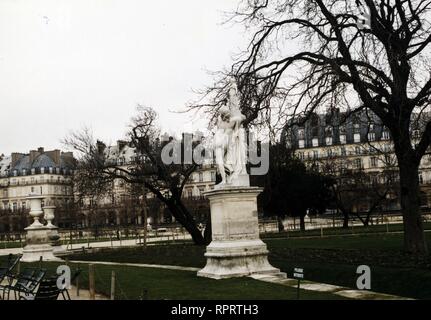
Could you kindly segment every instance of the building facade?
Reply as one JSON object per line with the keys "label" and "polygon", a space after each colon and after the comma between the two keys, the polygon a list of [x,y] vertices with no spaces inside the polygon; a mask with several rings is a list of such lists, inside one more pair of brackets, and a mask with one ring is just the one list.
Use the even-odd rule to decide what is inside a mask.
{"label": "building facade", "polygon": [[[282,141],[288,146],[294,150],[296,156],[309,167],[313,166],[318,171],[337,175],[347,170],[354,171],[360,170],[368,175],[371,182],[384,183],[388,172],[396,172],[395,180],[399,178],[396,158],[390,133],[381,122],[379,118],[367,110],[359,113],[351,114],[347,112],[341,112],[337,109],[333,109],[321,114],[312,114],[309,118],[291,125],[282,133]],[[431,155],[428,151],[420,162],[419,180],[421,188],[421,197],[424,208],[429,208],[431,204]],[[412,139],[414,144],[417,139],[420,128],[419,122],[412,121],[417,124],[412,126]],[[399,210],[400,206],[398,199],[387,206],[387,210]]]}
{"label": "building facade", "polygon": [[25,217],[23,221],[23,214],[27,214],[29,207],[27,198],[30,193],[36,193],[45,196],[43,205],[55,205],[58,207],[65,207],[71,203],[74,198],[71,180],[75,161],[71,152],[62,152],[59,150],[45,151],[43,147],[36,150],[32,150],[28,153],[13,153],[9,156],[2,155],[0,161],[0,210],[3,221],[1,228],[11,231],[17,228],[22,229]]}
{"label": "building facade", "polygon": [[[97,199],[86,197],[80,204],[78,209],[82,214],[82,220],[79,225],[83,227],[88,227],[96,225],[103,226],[116,226],[143,225],[147,215],[147,222],[151,225],[157,225],[176,222],[174,218],[164,204],[152,195],[127,184],[121,179],[115,179],[112,185],[112,189]],[[190,211],[198,221],[204,220],[209,210],[209,203],[203,193],[214,188],[216,181],[216,167],[212,164],[201,164],[191,175],[189,181],[185,184],[182,195],[184,204]],[[135,149],[129,145],[126,141],[118,140],[115,145],[107,146],[99,146],[103,149],[108,162],[112,165],[128,167],[133,166],[136,155]],[[161,137],[162,141],[171,138],[166,134]],[[189,134],[190,138],[200,136]]]}

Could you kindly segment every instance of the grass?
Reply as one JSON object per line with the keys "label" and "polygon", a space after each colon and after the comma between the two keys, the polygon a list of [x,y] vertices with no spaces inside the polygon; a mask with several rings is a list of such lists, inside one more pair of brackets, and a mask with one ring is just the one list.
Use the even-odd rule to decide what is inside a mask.
{"label": "grass", "polygon": [[[285,271],[290,275],[294,267],[304,267],[305,279],[355,288],[357,276],[356,271],[358,266],[364,264],[370,266],[371,270],[372,286],[373,291],[421,299],[431,299],[431,257],[417,257],[406,254],[401,251],[403,240],[400,234],[387,235],[349,236],[317,239],[273,240],[267,240],[270,251],[270,262]],[[431,248],[431,235],[428,233],[428,242]]]}
{"label": "grass", "polygon": [[[314,230],[308,231],[307,238],[294,237],[281,234],[272,234],[264,239],[270,251],[269,259],[272,264],[291,275],[294,267],[304,267],[305,278],[309,280],[355,288],[357,279],[356,268],[363,264],[370,266],[372,274],[372,291],[422,299],[431,299],[431,258],[411,256],[402,252],[403,238],[402,233],[379,233],[382,226],[373,226],[368,228],[355,227],[356,235],[336,235],[321,238],[313,234]],[[293,299],[296,290],[278,285],[259,282],[246,278],[240,279],[216,280],[197,278],[194,272],[164,270],[160,269],[97,265],[96,271],[97,291],[108,294],[111,270],[116,271],[119,285],[120,298],[138,298],[143,296],[142,292],[146,287],[150,299]],[[69,256],[69,260],[126,262],[200,267],[205,265],[204,248],[187,243],[116,249],[107,248],[93,253],[77,254]],[[337,296],[306,291],[303,296],[309,299],[331,299]],[[87,284],[86,266],[84,268],[82,283]],[[431,233],[427,232],[426,236],[431,249]],[[390,225],[393,232],[401,226]]]}
{"label": "grass", "polygon": [[[366,234],[368,235],[344,236],[336,236],[324,238],[290,239],[265,239],[270,251],[269,259],[272,264],[292,276],[293,267],[303,267],[305,271],[305,278],[309,280],[355,288],[357,279],[356,268],[363,264],[370,266],[372,274],[372,291],[422,299],[431,299],[431,259],[427,257],[418,257],[409,255],[402,252],[403,234]],[[70,259],[83,260],[158,264],[203,267],[205,263],[204,254],[205,248],[188,244],[180,244],[176,245],[154,246],[146,248],[132,248],[113,250],[106,250],[94,253],[70,256]],[[431,234],[427,233],[428,242],[431,249]]]}
{"label": "grass", "polygon": [[[159,300],[164,299],[175,300],[179,299],[190,300],[238,300],[242,299],[259,300],[287,300],[296,299],[296,289],[280,285],[262,282],[249,278],[241,278],[218,280],[197,277],[195,272],[187,271],[165,270],[165,269],[99,265],[95,264],[95,271],[96,291],[106,296],[110,294],[111,271],[116,271],[116,299],[144,299]],[[342,299],[342,297],[330,294],[301,290],[301,299],[316,300]],[[80,276],[80,288],[88,288],[88,266],[82,264],[78,266],[84,271]],[[48,270],[48,275],[54,275],[59,263],[46,262],[41,265]],[[40,263],[22,263],[20,268],[31,267],[37,267]],[[78,264],[70,263],[72,272],[77,268]]]}
{"label": "grass", "polygon": [[[357,226],[346,228],[334,227],[327,228],[323,228],[323,236],[330,236],[362,234],[401,232],[403,231],[403,223],[398,223],[396,224],[384,224],[364,226]],[[261,234],[262,238],[284,238],[291,237],[289,238],[298,237],[321,237],[321,232],[320,227],[319,229],[315,229],[303,231],[298,230],[290,231],[286,231],[278,233],[269,233]],[[431,222],[427,222],[423,225],[425,230],[431,231]]]}

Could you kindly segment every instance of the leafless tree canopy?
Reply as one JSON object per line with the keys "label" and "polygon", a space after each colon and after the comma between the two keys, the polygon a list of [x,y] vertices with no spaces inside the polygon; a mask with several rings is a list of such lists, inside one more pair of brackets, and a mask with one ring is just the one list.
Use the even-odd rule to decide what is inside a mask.
{"label": "leafless tree canopy", "polygon": [[182,202],[182,193],[184,186],[189,180],[190,176],[197,167],[196,163],[184,161],[183,154],[180,163],[165,164],[162,160],[162,149],[169,141],[160,141],[160,130],[157,124],[157,114],[152,108],[140,106],[131,121],[127,139],[125,143],[134,150],[134,156],[128,161],[122,162],[117,155],[111,154],[111,148],[101,141],[94,139],[90,130],[86,129],[71,134],[63,142],[79,153],[79,159],[74,180],[76,192],[83,197],[101,198],[113,190],[113,183],[117,180],[121,180],[130,185],[139,186],[151,193],[168,207],[173,215],[190,233],[197,244],[204,244],[204,239],[201,233],[197,228],[196,222]]}
{"label": "leafless tree canopy", "polygon": [[[431,122],[427,120],[419,126],[423,129],[418,140],[411,139],[412,115],[429,111],[431,87],[431,1],[426,0],[242,0],[229,20],[245,25],[252,35],[248,48],[241,54],[227,74],[236,76],[242,96],[242,111],[248,117],[245,124],[268,125],[274,131],[285,127],[287,123],[295,124],[292,118],[302,122],[321,108],[337,107],[349,114],[367,108],[380,118],[391,134],[400,171],[401,202],[405,223],[405,246],[410,251],[426,253],[427,247],[424,238],[419,205],[418,166],[431,141]],[[203,94],[211,103],[191,105],[213,115],[223,103],[226,79],[223,73],[221,79],[215,86],[207,89]],[[416,116],[416,120],[425,118]]]}

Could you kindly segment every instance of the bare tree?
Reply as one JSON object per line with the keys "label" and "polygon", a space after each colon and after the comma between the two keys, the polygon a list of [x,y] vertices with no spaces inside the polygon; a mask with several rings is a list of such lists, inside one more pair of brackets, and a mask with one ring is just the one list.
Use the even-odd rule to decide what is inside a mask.
{"label": "bare tree", "polygon": [[80,155],[76,172],[80,175],[80,182],[76,185],[78,190],[92,190],[112,187],[112,183],[116,180],[121,180],[130,185],[138,185],[144,188],[165,204],[175,218],[191,235],[194,242],[201,245],[206,243],[202,234],[197,227],[195,219],[183,203],[181,197],[184,186],[189,181],[190,175],[194,172],[198,165],[184,160],[184,155],[182,155],[180,163],[165,164],[162,160],[162,148],[171,141],[159,141],[160,131],[156,123],[157,113],[150,107],[138,107],[138,112],[132,120],[128,134],[128,145],[135,150],[135,154],[129,162],[125,163],[118,160],[101,141],[95,141],[88,130],[72,134],[64,140],[65,144],[77,151]]}
{"label": "bare tree", "polygon": [[[404,244],[407,251],[417,253],[428,253],[420,210],[418,174],[418,164],[431,142],[431,121],[427,121],[418,141],[411,140],[411,126],[412,114],[421,114],[430,106],[431,78],[430,50],[431,36],[430,11],[431,0],[281,0],[277,1],[259,0],[243,0],[231,19],[242,23],[254,32],[249,46],[234,65],[230,73],[237,76],[240,90],[244,97],[242,106],[249,118],[247,123],[262,123],[266,119],[270,125],[285,125],[288,118],[301,116],[303,120],[319,108],[334,106],[355,112],[368,108],[378,116],[391,133],[399,166],[401,203],[404,223]],[[222,96],[215,87],[206,93],[216,92],[214,106],[218,106]]]}
{"label": "bare tree", "polygon": [[362,167],[356,168],[353,160],[340,159],[335,157],[333,158],[327,158],[319,162],[322,171],[331,177],[334,182],[331,186],[333,196],[333,200],[337,209],[343,214],[343,227],[347,229],[349,220],[352,216],[358,218],[365,226],[369,225],[372,215],[383,208],[388,202],[391,199],[398,196],[398,171],[389,166],[385,167],[379,172],[367,172]]}

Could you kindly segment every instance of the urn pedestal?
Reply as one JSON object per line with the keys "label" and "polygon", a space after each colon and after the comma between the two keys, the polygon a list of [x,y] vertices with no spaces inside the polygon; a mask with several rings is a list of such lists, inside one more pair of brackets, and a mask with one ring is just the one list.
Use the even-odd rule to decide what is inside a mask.
{"label": "urn pedestal", "polygon": [[197,273],[198,276],[219,279],[246,276],[253,274],[276,274],[285,276],[280,270],[271,266],[268,260],[268,252],[266,244],[259,237],[258,213],[257,208],[257,196],[262,190],[261,188],[244,186],[236,187],[224,186],[204,193],[210,200],[212,236],[212,242],[207,246],[205,256],[207,260],[206,266]]}
{"label": "urn pedestal", "polygon": [[54,256],[50,236],[52,231],[52,227],[43,225],[39,220],[43,213],[41,205],[43,197],[40,195],[31,194],[27,199],[29,199],[31,208],[30,211],[30,215],[34,218],[34,222],[29,227],[25,228],[26,232],[26,245],[23,249],[23,255],[20,261],[27,262],[32,262],[39,261],[41,257],[45,261],[58,261],[62,260]]}
{"label": "urn pedestal", "polygon": [[47,227],[43,226],[35,228],[29,227],[25,228],[27,233],[26,238],[26,245],[23,249],[23,255],[20,261],[27,262],[32,262],[39,261],[42,256],[43,261],[58,261],[62,260],[54,256],[54,252],[49,237],[51,230],[52,229]]}

